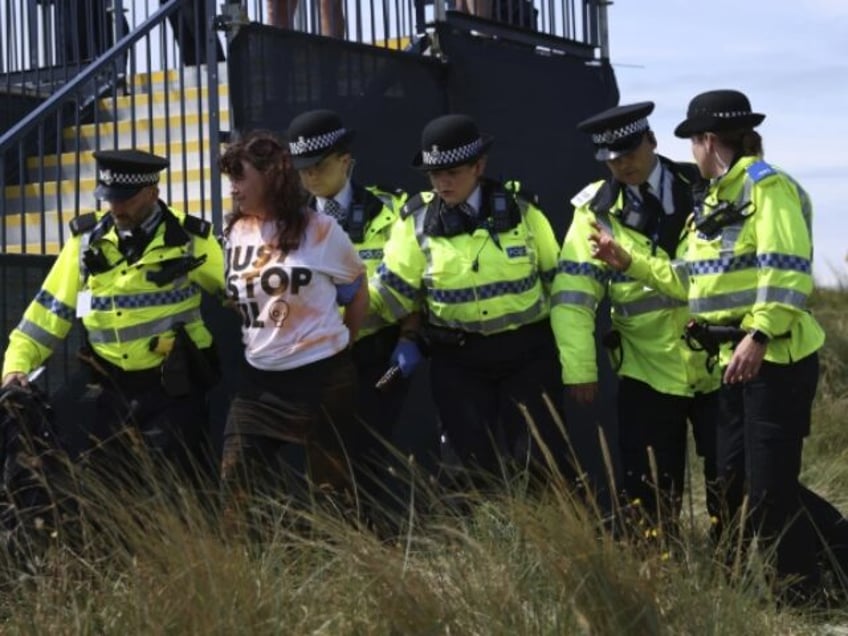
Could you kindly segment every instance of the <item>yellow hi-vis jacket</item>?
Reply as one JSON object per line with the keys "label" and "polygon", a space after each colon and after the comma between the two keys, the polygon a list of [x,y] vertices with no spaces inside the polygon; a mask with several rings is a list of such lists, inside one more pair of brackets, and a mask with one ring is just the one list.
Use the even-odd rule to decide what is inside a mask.
{"label": "yellow hi-vis jacket", "polygon": [[[771,338],[764,359],[779,364],[789,364],[818,350],[824,342],[824,331],[805,307],[813,286],[812,271],[812,205],[806,192],[788,175],[757,157],[747,156],[737,161],[726,174],[712,183],[701,210],[693,217],[685,263],[671,267],[636,254],[626,274],[646,280],[672,294],[688,298],[691,313],[712,324],[738,325],[745,329],[762,331]],[[728,203],[741,212],[741,218],[724,225],[708,236],[694,227],[713,215],[726,213]],[[720,365],[726,365],[732,355],[732,345],[726,344],[721,348]]]}
{"label": "yellow hi-vis jacket", "polygon": [[[471,232],[446,230],[442,214],[450,214],[433,192],[423,192],[408,201],[385,247],[384,258],[371,282],[371,307],[389,319],[399,319],[415,311],[425,310],[429,325],[487,335],[512,330],[545,319],[549,314],[549,290],[556,268],[558,245],[550,224],[541,210],[521,196],[516,183],[499,184],[484,180],[482,188],[481,224]],[[497,204],[507,205],[500,213],[501,226],[495,228],[492,211]]]}
{"label": "yellow hi-vis jacket", "polygon": [[[169,209],[160,201],[163,218],[139,260],[128,266],[118,248],[118,237],[110,216],[104,213],[82,215],[71,223],[72,233],[17,327],[13,330],[3,362],[3,376],[11,372],[28,373],[42,364],[67,335],[77,314],[81,314],[88,341],[97,355],[123,370],[134,371],[154,368],[162,363],[164,357],[150,348],[152,337],[172,334],[171,329],[176,322],[183,322],[190,337],[201,348],[210,346],[213,338],[202,322],[200,311],[201,290],[220,296],[224,288],[224,271],[222,249],[211,232],[211,223]],[[191,259],[203,259],[198,266],[161,285],[148,279],[148,274],[180,270]],[[100,254],[98,271],[88,271],[86,254]]]}
{"label": "yellow hi-vis jacket", "polygon": [[670,177],[676,227],[673,237],[678,237],[675,254],[668,254],[659,244],[655,249],[651,238],[623,224],[622,215],[626,211],[627,195],[623,187],[612,180],[600,181],[589,185],[571,201],[576,210],[563,244],[553,289],[551,319],[559,350],[565,385],[597,382],[598,377],[594,334],[597,307],[606,294],[610,299],[612,328],[620,335],[620,346],[610,353],[618,374],[644,382],[660,393],[688,396],[717,389],[720,384],[720,374],[707,370],[706,353],[692,351],[682,338],[685,326],[690,316],[685,298],[667,294],[629,275],[616,272],[592,256],[588,237],[593,231],[591,224],[598,221],[630,252],[649,257],[667,265],[674,256],[685,249],[683,226],[692,209],[691,182],[680,167],[664,158],[659,157],[666,175]]}
{"label": "yellow hi-vis jacket", "polygon": [[[377,269],[383,258],[385,244],[388,240],[393,224],[397,221],[407,197],[406,193],[399,190],[392,191],[375,186],[364,187],[352,182],[353,197],[351,208],[344,227],[366,267],[366,280],[370,280],[376,273]],[[369,310],[357,336],[357,340],[377,332],[395,321],[388,321],[376,311]]]}

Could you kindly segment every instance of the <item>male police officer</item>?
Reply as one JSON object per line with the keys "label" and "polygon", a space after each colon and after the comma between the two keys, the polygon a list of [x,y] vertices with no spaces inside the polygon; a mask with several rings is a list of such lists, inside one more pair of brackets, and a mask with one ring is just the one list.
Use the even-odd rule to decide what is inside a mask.
{"label": "male police officer", "polygon": [[[334,217],[351,239],[366,267],[368,277],[373,276],[382,260],[384,247],[406,197],[403,192],[374,186],[366,187],[352,180],[351,175],[355,163],[350,148],[355,132],[345,127],[339,115],[331,110],[314,110],[300,114],[292,120],[287,133],[293,166],[298,170],[304,187],[310,194],[309,206]],[[372,480],[384,481],[387,456],[386,440],[390,439],[409,386],[407,379],[414,367],[406,364],[401,369],[405,377],[398,377],[379,389],[375,386],[389,368],[392,354],[398,343],[400,327],[385,320],[376,312],[370,310],[360,330],[352,351],[357,370],[359,383],[358,404],[359,415],[377,437],[357,440],[357,448],[348,450],[367,462],[367,468],[360,477],[360,485],[371,486],[370,496],[377,495],[386,483],[371,484]]]}
{"label": "male police officer", "polygon": [[[709,374],[703,358],[686,347],[681,338],[689,314],[685,301],[672,299],[626,276],[618,274],[593,257],[589,237],[599,223],[630,249],[673,260],[686,244],[681,242],[686,219],[693,210],[692,186],[697,180],[697,171],[655,154],[656,141],[646,119],[655,105],[651,101],[611,108],[580,123],[578,129],[591,133],[597,160],[606,162],[612,176],[589,185],[571,200],[576,213],[563,244],[553,291],[552,322],[559,346],[564,382],[578,403],[592,403],[598,392],[594,334],[596,306],[607,293],[612,304],[612,331],[603,338],[620,379],[618,398],[619,448],[624,473],[622,486],[629,501],[639,500],[652,524],[664,519],[674,524],[680,508],[686,458],[687,418],[692,421],[699,454],[705,458],[704,471],[708,486],[707,506],[713,518],[718,518],[718,498],[712,486],[716,478],[715,420],[719,374]],[[655,458],[657,475],[652,474],[650,452]]]}
{"label": "male police officer", "polygon": [[27,374],[42,364],[70,331],[75,317],[81,318],[87,344],[80,356],[90,369],[94,418],[92,433],[98,440],[117,439],[123,430],[133,431],[132,436],[143,439],[147,449],[186,470],[193,468],[206,435],[207,415],[204,393],[215,378],[212,338],[200,315],[201,291],[218,294],[223,291],[223,256],[209,223],[173,210],[159,199],[158,177],[168,163],[167,159],[134,149],[94,152],[98,170],[96,196],[109,203],[109,213],[87,213],[72,220],[71,235],[18,326],[13,330],[3,362],[3,386],[13,383],[25,385]]}

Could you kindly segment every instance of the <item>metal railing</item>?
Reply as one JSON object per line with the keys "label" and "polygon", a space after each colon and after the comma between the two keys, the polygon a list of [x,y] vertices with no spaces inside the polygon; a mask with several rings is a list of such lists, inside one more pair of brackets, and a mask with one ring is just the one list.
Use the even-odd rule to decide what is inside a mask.
{"label": "metal railing", "polygon": [[[485,31],[487,25],[493,23],[531,31],[600,48],[600,56],[605,58],[605,13],[609,0],[303,0],[280,3],[276,0],[245,0],[244,4],[250,21],[293,29],[314,34],[336,37],[371,45],[400,48],[406,45],[415,34],[423,33],[425,24],[444,20],[448,11],[466,12],[479,18],[478,30]],[[298,8],[292,15],[282,16],[268,10],[283,4]]]}
{"label": "metal railing", "polygon": [[94,199],[95,167],[91,151],[120,147],[135,147],[173,158],[166,177],[160,185],[163,198],[174,206],[202,216],[220,220],[220,180],[217,170],[217,142],[217,137],[222,113],[219,101],[218,52],[211,38],[218,35],[209,29],[210,40],[204,50],[195,42],[195,62],[205,53],[207,65],[188,66],[175,62],[173,44],[165,38],[168,25],[189,19],[192,0],[169,0],[61,86],[38,108],[18,122],[0,138],[0,253],[55,254],[64,242],[68,223],[75,215],[96,209],[98,202]]}

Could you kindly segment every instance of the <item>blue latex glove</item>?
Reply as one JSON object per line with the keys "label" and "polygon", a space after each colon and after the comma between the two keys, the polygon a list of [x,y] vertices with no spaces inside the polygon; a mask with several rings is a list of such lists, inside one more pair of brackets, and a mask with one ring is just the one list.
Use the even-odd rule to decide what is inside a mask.
{"label": "blue latex glove", "polygon": [[393,365],[399,367],[404,378],[409,378],[422,361],[423,356],[417,344],[412,340],[405,338],[400,338],[397,343],[391,355],[390,360]]}
{"label": "blue latex glove", "polygon": [[350,304],[364,281],[364,275],[360,275],[359,277],[350,283],[344,284],[337,284],[335,285],[337,292],[336,301],[339,306],[346,306]]}

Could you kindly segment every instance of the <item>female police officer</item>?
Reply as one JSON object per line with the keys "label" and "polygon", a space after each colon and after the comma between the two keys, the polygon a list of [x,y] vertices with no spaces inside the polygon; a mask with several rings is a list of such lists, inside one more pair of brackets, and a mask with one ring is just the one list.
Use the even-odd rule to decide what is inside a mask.
{"label": "female police officer", "polygon": [[738,328],[736,342],[722,342],[718,360],[723,368],[718,435],[719,468],[726,487],[727,506],[732,513],[740,508],[745,483],[752,511],[751,521],[763,540],[775,546],[778,577],[797,581],[784,589],[783,598],[789,602],[808,602],[817,592],[820,576],[817,558],[817,530],[843,563],[846,543],[843,518],[830,504],[801,485],[798,480],[804,437],[809,433],[812,404],[819,374],[818,351],[825,338],[822,330],[805,306],[813,285],[811,274],[811,203],[805,191],[788,175],[762,160],[762,138],[753,130],[766,116],[752,112],[748,97],[735,90],[702,92],[690,102],[686,119],[674,130],[677,136],[691,139],[693,154],[703,176],[712,182],[694,219],[685,268],[664,267],[654,259],[625,251],[603,232],[593,236],[597,257],[669,293],[688,294],[690,310],[702,321],[708,334],[710,325]]}
{"label": "female police officer", "polygon": [[[385,247],[384,260],[373,280],[372,300],[388,315],[398,319],[422,311],[426,324],[422,334],[430,347],[432,392],[444,431],[462,463],[481,476],[497,474],[502,457],[497,448],[507,447],[507,455],[528,441],[528,420],[533,422],[558,463],[565,464],[565,444],[544,397],[559,403],[559,368],[549,320],[549,290],[557,262],[558,245],[546,217],[511,184],[503,184],[483,178],[491,138],[481,134],[471,117],[457,114],[435,118],[422,131],[422,148],[412,165],[428,174],[433,189],[410,198]],[[407,367],[421,359],[415,335],[407,333],[395,350],[394,359]],[[544,465],[537,443],[531,441],[533,464],[537,469]]]}

